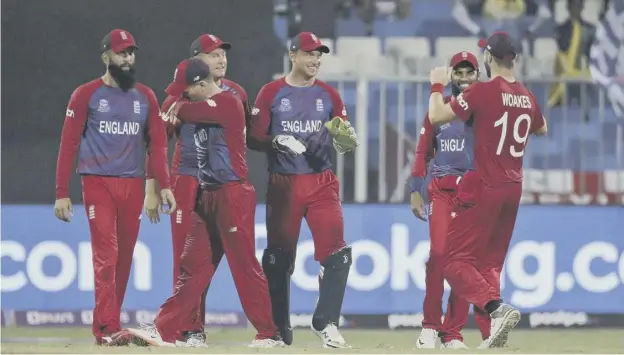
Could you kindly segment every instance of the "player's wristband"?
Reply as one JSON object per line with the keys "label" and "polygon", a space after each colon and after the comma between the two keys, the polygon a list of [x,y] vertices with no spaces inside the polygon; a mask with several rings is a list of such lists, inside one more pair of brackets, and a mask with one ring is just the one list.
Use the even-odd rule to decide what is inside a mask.
{"label": "player's wristband", "polygon": [[425,179],[423,177],[419,177],[413,176],[410,180],[410,193],[417,192],[421,192],[422,188],[422,187],[424,184]]}
{"label": "player's wristband", "polygon": [[436,84],[431,85],[430,93],[439,93],[443,94],[445,89],[445,87],[444,85],[439,83],[434,83]]}

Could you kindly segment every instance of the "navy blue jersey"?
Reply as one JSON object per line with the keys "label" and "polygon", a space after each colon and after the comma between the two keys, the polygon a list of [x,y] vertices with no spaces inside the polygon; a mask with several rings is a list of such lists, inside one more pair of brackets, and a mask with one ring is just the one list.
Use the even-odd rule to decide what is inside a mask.
{"label": "navy blue jersey", "polygon": [[472,128],[458,120],[435,127],[436,154],[430,162],[429,170],[432,175],[436,177],[448,175],[460,175],[473,168],[474,142]]}
{"label": "navy blue jersey", "polygon": [[[269,172],[290,175],[318,173],[331,168],[331,162],[332,138],[324,123],[337,116],[347,121],[347,115],[345,107],[336,89],[319,80],[309,87],[295,87],[290,85],[282,78],[265,85],[258,94],[252,113],[250,134],[248,142],[250,148],[268,152]],[[282,134],[294,136],[307,146],[306,153],[296,156],[271,150],[271,142],[274,137]]]}
{"label": "navy blue jersey", "polygon": [[[426,176],[430,178],[448,175],[462,175],[467,171],[473,169],[474,151],[474,138],[471,127],[459,120],[455,120],[449,123],[439,126],[434,126],[430,123],[428,113],[424,119],[417,145],[412,173],[411,190],[423,192],[426,191],[427,186],[422,186]],[[444,100],[448,102],[450,98]]]}
{"label": "navy blue jersey", "polygon": [[139,177],[145,174],[144,158],[146,153],[146,145],[150,146],[150,154],[154,157],[150,166],[162,186],[167,187],[169,183],[165,126],[164,122],[160,117],[159,105],[152,90],[140,84],[126,92],[117,87],[108,86],[99,78],[77,88],[72,95],[66,113],[57,168],[57,195],[62,196],[67,194],[71,167],[78,149],[78,174],[123,177]]}

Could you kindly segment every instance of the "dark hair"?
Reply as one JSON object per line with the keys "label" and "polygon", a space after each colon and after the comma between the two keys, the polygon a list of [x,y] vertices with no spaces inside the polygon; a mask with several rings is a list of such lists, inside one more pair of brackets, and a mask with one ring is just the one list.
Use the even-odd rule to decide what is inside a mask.
{"label": "dark hair", "polygon": [[514,67],[514,59],[503,59],[492,56],[493,59],[497,66],[507,69],[513,69]]}

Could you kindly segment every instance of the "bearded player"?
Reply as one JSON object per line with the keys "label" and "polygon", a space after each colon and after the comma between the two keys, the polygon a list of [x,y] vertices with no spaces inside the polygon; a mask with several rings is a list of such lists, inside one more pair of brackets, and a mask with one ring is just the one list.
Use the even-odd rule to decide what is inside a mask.
{"label": "bearded player", "polygon": [[[62,133],[57,165],[55,214],[57,218],[69,222],[73,213],[72,205],[69,197],[69,182],[75,158],[78,153],[78,172],[82,177],[83,197],[90,228],[95,284],[95,307],[93,313],[93,333],[98,344],[106,343],[114,333],[120,331],[120,313],[129,277],[134,249],[137,240],[143,203],[144,166],[145,146],[147,145],[151,159],[150,168],[161,187],[162,204],[170,204],[169,214],[175,210],[175,202],[169,184],[166,137],[164,121],[160,119],[158,103],[153,91],[135,80],[135,54],[137,47],[133,36],[127,30],[115,29],[105,36],[101,44],[102,53],[101,58],[107,69],[103,76],[80,86],[74,90],[68,105]],[[157,215],[158,200],[151,209],[146,196],[146,208],[151,216]]]}
{"label": "bearded player", "polygon": [[514,62],[518,50],[512,39],[505,32],[496,32],[487,39],[479,42],[480,47],[484,48],[484,64],[490,81],[475,83],[448,103],[444,103],[443,90],[449,79],[448,68],[441,67],[433,69],[430,77],[432,86],[429,104],[429,118],[432,124],[441,125],[452,122],[456,118],[472,124],[474,135],[475,171],[466,173],[458,186],[454,216],[450,224],[446,242],[444,276],[455,293],[491,315],[490,335],[479,347],[486,348],[501,347],[506,343],[509,333],[520,321],[520,312],[510,305],[503,303],[500,293],[500,273],[510,242],[519,206],[522,189],[522,168],[524,151],[530,134],[542,135],[547,132],[547,125],[533,94],[515,79]]}
{"label": "bearded player", "polygon": [[[173,253],[173,271],[174,289],[180,270],[180,258],[184,249],[186,236],[191,226],[191,214],[195,206],[198,183],[197,175],[198,171],[197,158],[197,152],[194,139],[195,123],[185,123],[177,127],[168,121],[167,130],[170,138],[176,137],[176,141],[172,164],[172,187],[178,206],[176,213],[171,215],[171,222]],[[212,34],[203,34],[193,41],[190,47],[190,57],[202,59],[211,70],[211,75],[218,87],[233,94],[239,98],[243,105],[247,118],[250,111],[247,95],[244,89],[236,83],[225,78],[227,67],[227,51],[231,48],[231,44],[223,41],[218,37]],[[165,100],[162,106],[162,111],[166,113],[179,97],[169,95]],[[205,305],[206,291],[201,297],[200,316],[203,325],[205,321]],[[151,186],[150,189],[156,190],[157,186]],[[216,266],[221,260],[216,260]],[[219,247],[217,243],[214,247]]]}
{"label": "bearded player", "polygon": [[[423,327],[417,342],[417,348],[435,348],[438,335],[442,341],[442,348],[466,349],[460,330],[465,326],[469,309],[469,302],[459,297],[452,291],[449,298],[446,315],[442,324],[442,299],[444,291],[444,279],[443,274],[445,242],[453,208],[457,185],[462,175],[473,168],[473,140],[471,127],[457,120],[440,127],[432,127],[427,115],[423,122],[417,147],[411,181],[411,208],[417,218],[426,221],[425,200],[429,201],[430,252],[426,267],[426,292],[423,305],[424,313]],[[464,51],[456,54],[451,58],[452,78],[452,96],[457,96],[478,78],[479,63],[474,54]],[[490,319],[483,311],[475,310],[475,319],[484,340],[489,336]],[[447,96],[445,102],[450,101],[451,96]]]}
{"label": "bearded player", "polygon": [[[181,270],[174,293],[161,307],[155,319],[155,325],[145,325],[139,329],[129,329],[133,335],[152,345],[165,346],[176,344],[187,347],[205,347],[199,313],[200,297],[205,291],[224,253],[227,257],[233,277],[245,314],[258,332],[250,347],[267,348],[284,346],[272,318],[267,280],[255,255],[254,217],[256,204],[255,191],[247,176],[245,133],[246,129],[246,119],[244,110],[239,98],[217,86],[206,63],[199,58],[191,58],[180,63],[176,69],[173,82],[165,89],[169,95],[183,98],[175,103],[167,115],[175,125],[178,119],[195,124],[194,143],[197,151],[198,177],[199,184],[191,226],[180,261]],[[185,341],[179,343],[178,335],[185,334]]]}
{"label": "bearded player", "polygon": [[250,148],[267,152],[270,173],[267,197],[267,248],[264,252],[262,263],[270,288],[274,319],[286,344],[291,344],[293,339],[289,316],[289,291],[302,219],[305,218],[312,233],[315,249],[314,257],[321,264],[320,293],[311,325],[314,333],[322,339],[324,347],[339,348],[349,347],[337,328],[349,271],[352,262],[351,247],[346,245],[343,233],[343,217],[338,192],[338,180],[331,170],[331,147],[342,153],[353,150],[357,145],[354,129],[348,124],[345,107],[337,91],[332,87],[316,78],[322,54],[329,52],[329,48],[321,43],[315,35],[309,32],[302,32],[292,39],[289,51],[292,69],[287,76],[265,85],[258,94],[252,113],[251,130],[248,142]]}

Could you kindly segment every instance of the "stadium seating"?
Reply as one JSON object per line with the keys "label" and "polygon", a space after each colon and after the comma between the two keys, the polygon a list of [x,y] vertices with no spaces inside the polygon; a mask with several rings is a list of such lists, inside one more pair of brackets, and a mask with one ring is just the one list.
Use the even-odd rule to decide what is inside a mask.
{"label": "stadium seating", "polygon": [[[378,144],[380,110],[385,113],[385,120],[414,141],[426,110],[428,90],[427,79],[431,68],[448,62],[451,55],[461,50],[466,50],[480,55],[477,38],[468,36],[451,16],[453,2],[448,0],[434,1],[413,1],[412,16],[406,20],[377,19],[374,24],[374,36],[365,36],[366,27],[357,16],[337,20],[337,36],[336,40],[322,39],[333,50],[331,56],[324,57],[321,72],[325,79],[352,78],[339,84],[350,115],[354,118],[356,97],[355,76],[366,76],[371,80],[368,89],[369,144]],[[538,168],[565,168],[585,170],[599,170],[603,168],[621,168],[624,163],[616,158],[616,143],[618,128],[623,131],[622,122],[618,123],[611,109],[598,110],[599,101],[594,94],[589,108],[581,109],[577,103],[570,104],[565,109],[557,107],[548,109],[546,105],[550,85],[543,83],[543,79],[554,78],[553,69],[558,47],[552,37],[554,22],[542,26],[541,30],[533,40],[524,44],[525,51],[518,61],[519,76],[528,82],[534,82],[530,85],[550,122],[550,140],[534,140],[527,151],[527,167]],[[601,0],[586,0],[584,18],[593,23],[597,22],[601,7]],[[556,0],[553,19],[561,23],[567,17],[566,0]],[[396,78],[385,85],[385,108],[380,108],[381,78]],[[426,84],[404,83],[405,90],[400,100],[399,78],[410,78],[413,82],[417,80]],[[379,154],[369,148],[371,160],[376,161]],[[397,127],[400,113],[404,114],[402,127]],[[400,101],[404,106],[399,109]]]}

